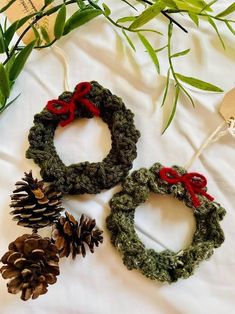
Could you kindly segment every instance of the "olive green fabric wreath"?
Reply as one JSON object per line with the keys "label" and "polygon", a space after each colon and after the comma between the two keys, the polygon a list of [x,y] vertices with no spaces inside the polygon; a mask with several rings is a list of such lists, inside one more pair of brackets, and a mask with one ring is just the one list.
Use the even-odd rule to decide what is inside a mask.
{"label": "olive green fabric wreath", "polygon": [[[224,235],[219,223],[225,214],[225,210],[207,194],[205,184],[200,190],[198,187],[205,178],[201,175],[194,173],[187,173],[185,169],[177,166],[170,168],[165,168],[160,164],[156,162],[149,170],[144,168],[134,172],[124,181],[122,191],[114,195],[110,202],[111,209],[111,213],[107,218],[107,227],[111,232],[112,236],[111,240],[114,245],[121,253],[123,257],[123,261],[129,270],[136,269],[140,271],[147,277],[151,279],[169,283],[177,281],[180,278],[188,278],[201,261],[208,259],[213,253],[213,249],[219,247],[224,240]],[[196,230],[191,244],[187,249],[176,252],[169,250],[158,252],[152,249],[147,249],[140,240],[135,230],[134,220],[135,208],[146,201],[148,199],[150,192],[163,195],[169,194],[183,202],[189,207],[193,209],[194,216],[196,220]]]}
{"label": "olive green fabric wreath", "polygon": [[[28,139],[30,146],[26,153],[26,158],[31,158],[41,167],[41,175],[45,181],[50,182],[54,185],[56,189],[64,194],[78,194],[89,193],[94,194],[98,193],[102,190],[111,188],[124,179],[132,167],[132,163],[137,154],[136,149],[136,144],[140,135],[134,124],[134,115],[130,110],[126,108],[122,100],[93,80],[91,83],[83,82],[77,85],[74,92],[65,92],[57,99],[49,101],[46,107],[41,113],[35,115],[34,121],[34,125],[30,130]],[[54,144],[54,133],[59,123],[63,127],[75,119],[84,118],[91,118],[95,115],[99,115],[108,126],[111,133],[112,147],[108,155],[100,162],[94,163],[84,162],[67,166],[63,163],[56,151]]]}

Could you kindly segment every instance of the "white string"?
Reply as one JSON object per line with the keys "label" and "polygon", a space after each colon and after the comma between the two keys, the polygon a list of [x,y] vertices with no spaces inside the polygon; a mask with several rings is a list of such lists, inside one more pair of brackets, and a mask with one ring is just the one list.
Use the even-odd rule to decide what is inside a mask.
{"label": "white string", "polygon": [[[205,141],[194,155],[187,163],[185,166],[185,170],[191,167],[194,162],[202,153],[209,145],[210,143],[218,141],[220,138],[228,134],[234,137],[235,139],[235,119],[231,118],[228,122],[224,122],[216,128],[216,129]],[[66,55],[63,50],[56,45],[52,45],[52,49],[61,59],[63,63],[64,69],[64,89],[67,91],[71,90],[70,89],[68,79],[68,63],[69,65],[68,60]],[[169,249],[162,242],[155,238],[153,236],[136,224],[135,225],[137,230],[156,243],[165,249]]]}
{"label": "white string", "polygon": [[56,45],[55,44],[51,47],[57,56],[59,56],[63,63],[64,71],[64,87],[65,91],[70,91],[70,89],[68,81],[68,65],[69,63],[66,55],[63,50]]}
{"label": "white string", "polygon": [[[185,166],[185,170],[186,169],[190,168],[193,163],[212,142],[216,142],[217,141],[222,137],[228,135],[230,135],[235,138],[235,119],[231,118],[226,122],[221,123],[203,143],[199,149],[188,162]],[[140,227],[139,225],[135,224],[136,229],[143,234],[161,246],[165,249],[169,249],[160,241],[154,237],[149,233]]]}
{"label": "white string", "polygon": [[222,137],[228,135],[229,135],[235,138],[235,119],[232,119],[232,118],[228,120],[228,123],[229,127],[226,126],[224,130],[220,131],[217,135],[213,140],[213,142],[219,141],[218,140]]}
{"label": "white string", "polygon": [[235,119],[231,118],[226,122],[224,122],[218,126],[215,130],[203,143],[200,147],[198,151],[194,154],[192,158],[186,163],[184,167],[186,170],[190,168],[195,161],[211,143],[218,141],[221,137],[223,137],[227,135],[230,135],[234,137],[235,139]]}
{"label": "white string", "polygon": [[[61,59],[63,63],[64,69],[64,88],[67,92],[68,91],[70,90],[68,80],[68,62],[67,57],[63,50],[56,45],[54,44],[51,48]],[[146,231],[141,228],[140,226],[136,225],[136,229],[143,234],[158,244],[165,249],[169,249],[166,246],[157,239],[155,238],[150,234]],[[97,223],[97,227],[99,227],[98,225]]]}

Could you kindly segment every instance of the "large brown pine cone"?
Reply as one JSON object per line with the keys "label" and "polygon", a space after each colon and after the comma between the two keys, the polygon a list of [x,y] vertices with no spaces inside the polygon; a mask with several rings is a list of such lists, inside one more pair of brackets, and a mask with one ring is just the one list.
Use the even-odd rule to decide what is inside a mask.
{"label": "large brown pine cone", "polygon": [[81,254],[84,258],[86,254],[86,244],[92,253],[94,253],[94,246],[98,247],[103,241],[102,231],[96,228],[96,223],[95,219],[86,218],[82,215],[79,223],[75,219],[70,213],[66,212],[65,217],[61,216],[58,221],[53,227],[52,238],[53,238],[58,249],[60,257],[68,257],[71,253],[73,258],[75,258],[77,254]]}
{"label": "large brown pine cone", "polygon": [[10,213],[15,216],[12,219],[18,221],[18,225],[35,229],[41,228],[53,224],[57,220],[60,215],[60,213],[63,209],[61,205],[61,200],[62,196],[60,192],[55,191],[52,186],[44,187],[44,182],[33,178],[31,170],[29,173],[25,173],[25,177],[20,181],[16,182],[16,186],[17,188],[13,191],[13,195],[11,197],[12,201],[9,207],[13,207],[15,209]]}
{"label": "large brown pine cone", "polygon": [[31,298],[35,300],[38,296],[46,293],[48,285],[56,282],[56,278],[59,274],[59,268],[58,264],[59,260],[57,247],[53,244],[49,238],[43,238],[39,235],[34,233],[33,235],[25,234],[19,237],[9,245],[9,251],[5,253],[1,260],[1,262],[6,265],[1,267],[0,271],[4,279],[11,279],[7,285],[9,293],[16,294],[21,291],[21,299],[25,301]]}

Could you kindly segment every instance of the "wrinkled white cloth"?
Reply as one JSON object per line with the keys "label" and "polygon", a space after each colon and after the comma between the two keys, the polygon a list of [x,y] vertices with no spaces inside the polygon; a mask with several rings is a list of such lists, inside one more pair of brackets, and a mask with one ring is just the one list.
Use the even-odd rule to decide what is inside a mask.
{"label": "wrinkled white cloth", "polygon": [[[120,186],[96,195],[66,196],[63,202],[65,208],[76,216],[84,213],[96,219],[99,227],[104,229],[104,244],[99,247],[94,254],[87,254],[85,259],[79,256],[75,261],[63,259],[60,264],[61,273],[56,284],[50,286],[47,294],[34,301],[22,302],[18,296],[7,294],[6,281],[0,278],[0,314],[65,314],[69,313],[78,314],[202,314],[206,313],[221,314],[234,313],[235,301],[235,207],[235,172],[234,168],[235,152],[235,142],[232,136],[224,136],[217,142],[211,144],[189,170],[204,174],[208,179],[209,193],[226,208],[227,214],[221,224],[224,230],[226,239],[224,243],[208,261],[203,262],[191,278],[169,285],[151,281],[136,271],[128,271],[122,262],[121,256],[110,242],[110,236],[105,225],[105,220],[110,211],[108,203],[113,194],[120,189]],[[183,166],[192,156],[202,143],[223,121],[218,110],[224,94],[209,93],[192,89],[189,91],[195,100],[195,110],[184,96],[180,97],[175,119],[165,134],[161,137],[161,132],[173,98],[173,92],[163,111],[160,107],[168,65],[165,53],[160,51],[161,75],[157,75],[145,50],[134,35],[133,40],[137,47],[136,57],[126,43],[122,43],[115,30],[101,17],[75,31],[58,42],[58,46],[63,49],[69,62],[69,82],[72,89],[80,81],[96,80],[122,98],[125,103],[135,114],[135,124],[142,134],[138,144],[138,155],[132,168],[150,167],[156,161],[168,166],[176,164]],[[28,146],[27,135],[32,124],[34,115],[42,110],[48,100],[57,97],[63,90],[64,69],[61,61],[50,48],[33,53],[14,87],[14,94],[22,93],[17,101],[0,116],[0,253],[1,257],[7,249],[8,243],[29,230],[17,226],[11,219],[9,204],[15,182],[21,178],[24,172],[32,169],[35,176],[39,176],[39,169],[32,160],[25,159],[25,152]],[[173,47],[175,52],[191,48],[190,54],[174,60],[176,71],[189,76],[193,76],[220,86],[226,92],[235,86],[235,54],[234,39],[221,22],[217,24],[223,36],[227,49],[222,48],[214,31],[205,22],[201,22],[201,30],[196,29],[192,23],[181,16],[180,21],[188,30],[188,35],[174,26]],[[164,246],[176,251],[187,246],[191,241],[195,225],[192,211],[170,197],[151,195],[150,200],[136,209],[136,222],[141,230],[150,234],[152,239],[156,239],[157,243],[138,231],[140,237],[148,247],[162,250]],[[64,128],[57,128],[55,142],[58,153],[66,164],[84,161],[100,161],[108,153],[111,143],[110,135],[107,126],[97,118],[77,121]],[[111,6],[116,17],[130,14],[124,10],[124,3],[109,0]],[[151,35],[156,48],[166,44],[166,36]],[[155,27],[166,34],[167,21],[163,16]],[[217,3],[218,12],[233,1],[227,1]],[[49,229],[40,231],[41,235],[49,235]]]}

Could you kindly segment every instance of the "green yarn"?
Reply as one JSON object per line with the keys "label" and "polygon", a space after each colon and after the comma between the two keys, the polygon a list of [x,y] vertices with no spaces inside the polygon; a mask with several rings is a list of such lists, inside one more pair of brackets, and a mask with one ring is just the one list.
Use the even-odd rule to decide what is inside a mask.
{"label": "green yarn", "polygon": [[[114,195],[110,202],[111,209],[111,213],[107,218],[107,227],[111,234],[111,240],[113,244],[121,253],[123,258],[123,262],[129,270],[136,269],[148,278],[159,281],[171,283],[176,281],[180,278],[188,278],[194,271],[201,261],[208,259],[213,253],[214,248],[218,248],[224,242],[224,235],[219,223],[225,214],[225,210],[216,202],[208,200],[206,197],[199,195],[201,204],[198,208],[193,207],[190,196],[184,186],[180,183],[170,185],[164,181],[159,176],[159,172],[162,167],[160,163],[155,163],[149,170],[144,168],[133,172],[122,184],[123,188],[122,191]],[[141,242],[135,230],[134,222],[135,208],[148,199],[150,192],[164,195],[169,194],[183,202],[189,207],[193,209],[194,216],[196,220],[196,229],[192,243],[187,249],[176,252],[168,250],[159,253],[151,249],[146,249],[145,245]],[[177,166],[172,167],[180,174],[186,173],[186,170]]]}
{"label": "green yarn", "polygon": [[[104,158],[102,162],[94,163],[84,162],[67,166],[61,160],[56,151],[54,144],[54,133],[62,117],[50,112],[46,108],[40,113],[35,115],[34,121],[34,125],[30,130],[28,138],[30,146],[26,153],[26,158],[31,158],[41,167],[41,175],[44,180],[53,184],[57,190],[65,194],[81,194],[85,193],[98,194],[101,190],[111,188],[124,179],[132,167],[132,163],[137,154],[136,149],[136,144],[140,135],[139,131],[134,127],[134,115],[124,104],[120,98],[116,96],[93,80],[91,83],[92,87],[90,92],[86,97],[100,109],[100,117],[108,126],[111,133],[112,143],[112,147],[108,155]],[[93,118],[92,114],[83,106],[78,106],[75,113],[75,119],[84,118]],[[58,98],[67,101],[71,100],[72,92],[65,92]]]}

